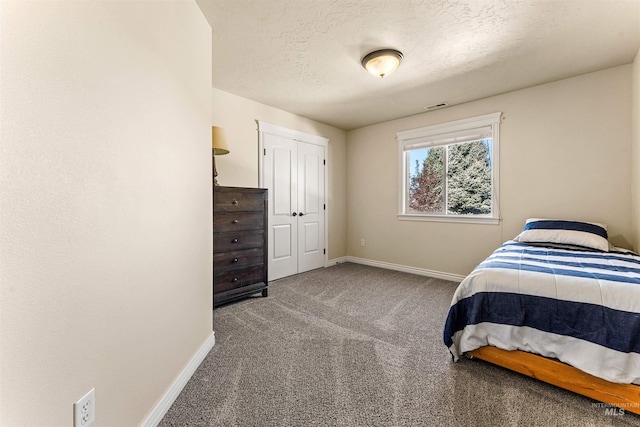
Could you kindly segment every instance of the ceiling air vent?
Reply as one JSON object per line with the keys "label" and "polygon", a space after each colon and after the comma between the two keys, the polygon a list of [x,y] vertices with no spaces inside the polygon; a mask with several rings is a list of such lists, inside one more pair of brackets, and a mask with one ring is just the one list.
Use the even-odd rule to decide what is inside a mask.
{"label": "ceiling air vent", "polygon": [[448,103],[444,102],[439,103],[435,104],[425,107],[424,106],[425,110],[429,111],[446,107],[448,106]]}

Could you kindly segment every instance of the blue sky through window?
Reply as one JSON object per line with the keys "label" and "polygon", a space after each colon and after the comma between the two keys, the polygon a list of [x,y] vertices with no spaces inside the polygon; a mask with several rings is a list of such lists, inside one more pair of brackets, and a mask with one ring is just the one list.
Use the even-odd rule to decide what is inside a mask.
{"label": "blue sky through window", "polygon": [[[424,148],[420,149],[417,149],[409,151],[409,163],[410,169],[409,173],[411,178],[415,177],[415,176],[421,172],[423,165],[424,161],[429,154],[430,148]],[[416,160],[418,163],[418,169],[416,172]]]}

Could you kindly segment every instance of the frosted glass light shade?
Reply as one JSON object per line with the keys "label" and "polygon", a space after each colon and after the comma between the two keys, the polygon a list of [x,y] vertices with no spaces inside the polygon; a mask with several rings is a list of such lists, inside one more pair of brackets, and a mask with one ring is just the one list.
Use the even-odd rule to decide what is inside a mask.
{"label": "frosted glass light shade", "polygon": [[224,132],[222,128],[216,126],[212,126],[212,145],[213,155],[224,155],[230,153]]}
{"label": "frosted glass light shade", "polygon": [[391,49],[381,49],[367,54],[362,60],[362,66],[372,74],[382,78],[391,74],[398,68],[403,58],[403,54],[397,50]]}

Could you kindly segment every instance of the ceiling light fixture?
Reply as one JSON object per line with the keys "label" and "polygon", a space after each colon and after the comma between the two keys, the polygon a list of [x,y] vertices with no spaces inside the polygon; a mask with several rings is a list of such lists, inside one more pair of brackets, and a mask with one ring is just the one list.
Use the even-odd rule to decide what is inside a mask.
{"label": "ceiling light fixture", "polygon": [[362,59],[362,66],[374,75],[382,78],[391,74],[397,69],[403,59],[403,55],[400,51],[393,49],[382,49],[371,52]]}

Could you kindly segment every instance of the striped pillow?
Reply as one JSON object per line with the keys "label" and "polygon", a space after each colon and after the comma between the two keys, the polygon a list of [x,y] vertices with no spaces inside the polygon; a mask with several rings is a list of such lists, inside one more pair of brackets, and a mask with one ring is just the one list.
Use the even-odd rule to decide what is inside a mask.
{"label": "striped pillow", "polygon": [[604,224],[574,221],[531,218],[527,220],[524,229],[514,240],[524,243],[549,243],[569,245],[574,245],[594,249],[608,253],[609,247],[607,231],[607,226]]}

